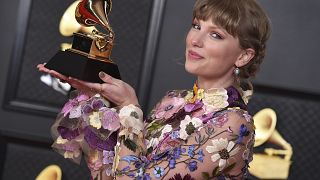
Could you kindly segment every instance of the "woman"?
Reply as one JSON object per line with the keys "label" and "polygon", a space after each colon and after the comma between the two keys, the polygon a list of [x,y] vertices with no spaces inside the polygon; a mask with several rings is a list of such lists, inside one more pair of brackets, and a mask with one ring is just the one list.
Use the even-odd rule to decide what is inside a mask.
{"label": "woman", "polygon": [[[248,91],[244,91],[240,88],[242,80],[254,76],[265,54],[266,41],[269,37],[270,31],[269,21],[265,13],[255,0],[197,0],[194,7],[192,25],[186,39],[186,58],[185,67],[186,71],[197,76],[197,81],[192,90],[177,90],[169,91],[166,95],[155,107],[144,124],[142,120],[143,115],[133,88],[121,80],[115,79],[103,72],[98,73],[100,77],[105,83],[101,84],[85,82],[67,77],[38,65],[39,70],[49,73],[67,82],[88,96],[82,100],[77,99],[77,105],[70,108],[65,107],[63,113],[70,116],[76,117],[74,112],[85,112],[88,108],[80,102],[88,102],[89,98],[97,92],[103,97],[116,104],[119,108],[111,111],[116,113],[105,116],[107,105],[101,105],[102,109],[96,108],[97,115],[90,115],[87,125],[101,130],[106,129],[112,132],[119,127],[119,132],[115,151],[101,146],[87,147],[81,145],[80,149],[88,155],[88,164],[91,171],[104,169],[103,176],[112,175],[120,179],[243,179],[247,173],[248,164],[252,159],[252,149],[254,142],[254,128],[252,118],[247,112]],[[81,137],[81,132],[67,138],[58,137],[56,144],[75,141]],[[61,148],[65,156],[74,158],[74,154],[68,155],[75,149]],[[101,153],[92,153],[92,149],[99,149]],[[95,101],[90,100],[92,110]],[[112,122],[114,129],[110,128]],[[95,131],[97,136],[100,132]]]}

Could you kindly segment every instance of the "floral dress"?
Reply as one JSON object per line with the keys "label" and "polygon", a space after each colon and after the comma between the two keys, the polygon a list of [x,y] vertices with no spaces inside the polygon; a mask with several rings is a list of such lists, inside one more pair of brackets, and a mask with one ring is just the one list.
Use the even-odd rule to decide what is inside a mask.
{"label": "floral dress", "polygon": [[[247,173],[249,163],[252,159],[252,150],[254,142],[254,127],[252,118],[246,110],[247,97],[241,89],[233,86],[226,88],[218,88],[206,90],[198,89],[195,85],[193,90],[177,90],[169,91],[166,95],[155,107],[143,123],[142,119],[143,115],[141,110],[136,106],[132,105],[126,106],[121,109],[113,109],[96,99],[99,103],[93,100],[87,101],[80,112],[82,118],[84,112],[91,112],[90,117],[78,120],[87,125],[82,125],[78,133],[73,133],[71,139],[58,133],[54,147],[67,158],[79,157],[82,150],[86,156],[88,164],[94,178],[98,172],[112,176],[116,179],[168,179],[172,180],[179,179],[244,179]],[[65,148],[64,144],[72,141],[76,144],[77,153],[71,148]],[[65,110],[61,113],[71,115],[76,106],[70,106],[69,110]],[[68,128],[65,132],[71,132],[72,128]],[[100,136],[104,131],[106,136]],[[66,141],[62,143],[57,141]]]}

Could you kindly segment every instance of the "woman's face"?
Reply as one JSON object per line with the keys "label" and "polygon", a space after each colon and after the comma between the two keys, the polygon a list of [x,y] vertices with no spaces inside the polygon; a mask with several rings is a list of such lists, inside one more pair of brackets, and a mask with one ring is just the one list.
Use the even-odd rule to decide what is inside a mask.
{"label": "woman's face", "polygon": [[229,34],[226,30],[217,26],[210,20],[205,21],[194,19],[192,26],[187,36],[186,41],[186,58],[185,67],[186,71],[192,74],[196,75],[200,78],[211,80],[218,80],[222,78],[227,79],[233,78],[233,69],[234,71],[236,61],[240,58],[243,51],[240,47],[238,39]]}

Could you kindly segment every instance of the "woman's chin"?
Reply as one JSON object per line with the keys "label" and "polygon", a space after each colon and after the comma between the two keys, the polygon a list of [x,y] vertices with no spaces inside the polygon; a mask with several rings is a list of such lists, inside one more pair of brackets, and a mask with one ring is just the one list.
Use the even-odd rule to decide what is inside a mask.
{"label": "woman's chin", "polygon": [[197,69],[193,66],[189,66],[191,65],[186,62],[185,64],[185,68],[186,72],[190,73],[188,74],[196,75],[197,76],[199,74]]}

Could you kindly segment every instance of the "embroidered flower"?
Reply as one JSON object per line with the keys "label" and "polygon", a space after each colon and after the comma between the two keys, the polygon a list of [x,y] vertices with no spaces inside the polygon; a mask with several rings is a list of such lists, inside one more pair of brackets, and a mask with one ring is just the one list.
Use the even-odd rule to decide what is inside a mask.
{"label": "embroidered flower", "polygon": [[229,105],[228,101],[228,97],[227,90],[222,88],[215,88],[207,90],[204,94],[203,102],[206,108],[206,112],[209,112],[216,111],[223,108],[227,107]]}
{"label": "embroidered flower", "polygon": [[188,165],[189,170],[192,172],[196,170],[197,170],[197,162],[195,161],[191,161]]}
{"label": "embroidered flower", "polygon": [[64,106],[62,109],[61,113],[65,114],[64,115],[64,117],[73,109],[78,106],[80,102],[85,101],[89,99],[89,96],[80,92],[78,96],[76,98],[70,99],[69,100]]}
{"label": "embroidered flower", "polygon": [[170,169],[174,169],[176,164],[176,159],[175,158],[171,158],[169,161],[169,167]]}
{"label": "embroidered flower", "polygon": [[243,139],[243,137],[248,136],[250,132],[248,131],[247,127],[243,124],[242,123],[239,130],[239,134],[237,139],[236,142],[236,143],[240,144],[238,143],[242,143]]}
{"label": "embroidered flower", "polygon": [[184,120],[183,119],[180,123],[180,138],[184,140],[186,140],[188,136],[195,132],[196,128],[200,127],[202,125],[202,121],[198,118],[192,118],[188,115],[187,115]]}
{"label": "embroidered flower", "polygon": [[144,125],[141,119],[142,119],[142,110],[137,107],[133,105],[129,105],[122,108],[119,113],[120,121],[121,125],[125,128],[119,132],[119,136],[120,136],[124,135],[127,140],[128,136],[132,141],[133,137],[133,134],[139,135],[143,129]]}
{"label": "embroidered flower", "polygon": [[204,158],[203,160],[204,154],[202,149],[200,149],[197,153],[198,157],[196,158],[201,162],[203,162]]}
{"label": "embroidered flower", "polygon": [[175,139],[179,138],[180,134],[179,135],[179,131],[172,131],[170,135],[171,140],[172,139]]}
{"label": "embroidered flower", "polygon": [[93,112],[89,117],[89,122],[91,126],[97,129],[100,129],[102,125],[100,119],[100,113],[98,112]]}
{"label": "embroidered flower", "polygon": [[171,117],[172,117],[172,115],[176,113],[184,106],[185,102],[186,101],[182,98],[174,97],[165,97],[162,101],[160,105],[155,109],[155,118],[160,119],[162,118],[167,119]]}
{"label": "embroidered flower", "polygon": [[181,176],[181,174],[179,173],[177,174],[175,174],[173,178],[172,176],[169,180],[194,180],[196,179],[190,176],[192,175],[188,174],[184,175],[186,176]]}
{"label": "embroidered flower", "polygon": [[186,112],[190,112],[200,109],[202,107],[203,107],[204,104],[203,103],[201,100],[197,100],[193,103],[189,103],[184,106],[185,113]]}
{"label": "embroidered flower", "polygon": [[224,126],[224,124],[228,121],[228,117],[227,113],[220,113],[212,119],[211,120],[212,124],[215,126],[220,128]]}
{"label": "embroidered flower", "polygon": [[193,145],[189,146],[188,151],[188,156],[192,158],[194,157],[195,153],[194,154],[195,147],[196,146]]}
{"label": "embroidered flower", "polygon": [[169,137],[165,138],[161,143],[160,147],[160,151],[164,151],[168,149],[172,149],[172,148],[176,147],[181,144],[180,140],[178,139],[172,139]]}
{"label": "embroidered flower", "polygon": [[208,153],[213,153],[212,157],[211,155],[211,159],[214,163],[215,162],[218,160],[219,160],[219,167],[221,170],[225,168],[228,159],[233,156],[239,151],[239,147],[234,148],[235,144],[235,143],[231,141],[228,142],[228,139],[224,138],[219,138],[221,139],[216,139],[212,140],[212,146],[207,146],[206,149]]}
{"label": "embroidered flower", "polygon": [[89,114],[95,111],[99,111],[100,109],[104,107],[104,101],[103,103],[102,99],[93,99],[95,100],[91,100],[93,101],[89,104],[84,105],[82,110],[84,114]]}
{"label": "embroidered flower", "polygon": [[191,91],[187,91],[187,95],[184,97],[185,101],[187,101],[191,103],[191,101],[190,101],[194,96],[194,95],[193,91],[189,90]]}
{"label": "embroidered flower", "polygon": [[81,109],[82,109],[80,105],[78,106],[75,108],[74,108],[70,111],[69,118],[73,119],[71,118],[77,118],[81,117],[82,114]]}
{"label": "embroidered flower", "polygon": [[65,142],[62,146],[62,149],[65,151],[63,155],[64,155],[64,158],[68,158],[72,159],[77,158],[81,155],[81,150],[80,146],[78,142],[74,140],[70,141],[69,140],[66,144]]}
{"label": "embroidered flower", "polygon": [[164,174],[164,168],[157,166],[159,167],[155,167],[154,170],[154,174],[156,178],[159,178],[163,176]]}
{"label": "embroidered flower", "polygon": [[109,164],[113,163],[114,157],[115,156],[114,151],[109,151],[103,150],[103,164]]}
{"label": "embroidered flower", "polygon": [[120,122],[118,114],[114,111],[112,110],[114,109],[107,109],[103,112],[102,119],[102,126],[103,128],[108,130],[111,131],[115,131],[119,129],[120,127]]}

